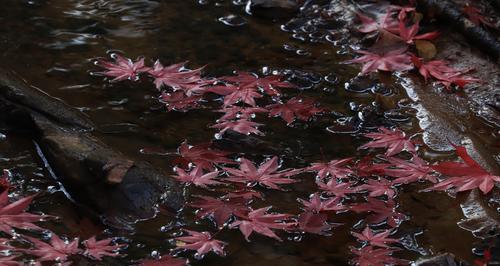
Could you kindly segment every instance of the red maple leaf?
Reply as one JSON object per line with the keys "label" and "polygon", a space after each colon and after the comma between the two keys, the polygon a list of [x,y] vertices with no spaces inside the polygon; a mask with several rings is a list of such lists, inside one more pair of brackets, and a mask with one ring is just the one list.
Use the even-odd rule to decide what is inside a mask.
{"label": "red maple leaf", "polygon": [[356,189],[352,188],[353,183],[351,182],[338,182],[334,177],[327,182],[325,184],[325,181],[321,180],[317,180],[316,183],[321,190],[323,190],[328,193],[326,194],[337,196],[335,197],[343,198],[347,197],[347,193],[348,194],[356,192]]}
{"label": "red maple leaf", "polygon": [[225,131],[230,130],[246,135],[253,134],[259,135],[263,136],[265,134],[256,127],[264,125],[259,123],[258,123],[244,119],[238,119],[240,120],[222,122],[211,126],[211,128],[213,128],[220,129],[219,134],[223,134]]}
{"label": "red maple leaf", "polygon": [[182,230],[190,235],[174,238],[177,242],[177,250],[196,250],[195,256],[202,258],[206,254],[211,251],[220,256],[225,256],[224,247],[227,243],[217,240],[212,238],[212,235],[208,232],[198,232],[185,229]]}
{"label": "red maple leaf", "polygon": [[279,184],[289,184],[297,182],[297,181],[286,177],[296,174],[296,170],[287,169],[278,172],[279,165],[277,156],[274,156],[273,158],[264,163],[258,168],[250,161],[244,158],[240,158],[240,169],[228,168],[222,168],[231,175],[226,180],[233,182],[247,183],[250,187],[259,184],[268,187],[268,188],[280,190]]}
{"label": "red maple leaf", "polygon": [[313,163],[310,167],[306,168],[309,171],[316,171],[319,178],[323,179],[327,177],[336,178],[348,178],[349,175],[353,174],[353,171],[351,169],[344,167],[347,164],[352,161],[352,158],[347,158],[345,159],[335,160],[325,163]]}
{"label": "red maple leaf", "polygon": [[374,164],[372,160],[372,158],[373,157],[367,156],[357,162],[355,167],[357,175],[361,177],[368,177],[374,175],[383,175],[385,172],[385,168],[386,168],[392,165],[390,164]]}
{"label": "red maple leaf", "polygon": [[436,184],[437,178],[433,175],[433,171],[431,167],[422,159],[416,155],[414,155],[412,161],[408,161],[404,160],[394,157],[390,157],[386,158],[390,165],[385,164],[386,166],[383,171],[385,175],[397,178],[391,182],[393,184],[406,184],[414,182],[421,180],[426,180]]}
{"label": "red maple leaf", "polygon": [[393,253],[398,250],[394,248],[388,249],[390,248],[376,248],[372,246],[366,246],[360,249],[351,248],[351,252],[357,256],[352,261],[354,265],[361,266],[375,266],[398,265],[408,265],[408,261],[392,257]]}
{"label": "red maple leaf", "polygon": [[213,218],[218,226],[222,226],[230,217],[236,213],[244,213],[248,208],[246,205],[248,204],[249,200],[242,197],[224,197],[220,199],[215,198],[207,196],[196,196],[198,199],[194,202],[190,204],[190,206],[201,209],[197,212],[197,216],[204,218],[209,216],[213,217]]}
{"label": "red maple leaf", "polygon": [[306,211],[298,215],[298,227],[301,231],[309,233],[323,235],[327,235],[333,226],[328,223],[328,215],[323,213],[317,213],[309,211]]}
{"label": "red maple leaf", "polygon": [[399,243],[400,241],[399,239],[395,239],[387,237],[391,234],[391,230],[386,230],[379,233],[374,234],[372,230],[368,227],[367,227],[362,231],[361,235],[360,233],[352,232],[353,236],[355,236],[359,241],[366,242],[370,245],[376,247],[380,247],[387,248],[388,246],[387,244],[395,243]]}
{"label": "red maple leaf", "polygon": [[471,22],[478,26],[483,25],[493,28],[495,28],[495,25],[487,18],[482,14],[481,10],[476,7],[469,5],[471,4],[466,4],[463,9],[463,13],[468,17]]}
{"label": "red maple leaf", "polygon": [[237,84],[241,87],[255,88],[259,88],[263,90],[267,94],[271,96],[279,96],[281,93],[276,88],[293,88],[296,86],[286,81],[281,81],[283,77],[279,75],[273,75],[262,77],[258,77],[250,73],[245,72],[241,72],[236,76],[229,76],[221,77],[220,79],[228,82]]}
{"label": "red maple leaf", "polygon": [[415,153],[415,147],[412,141],[406,138],[405,133],[397,129],[392,130],[382,127],[378,128],[379,133],[370,133],[364,134],[364,136],[373,139],[373,140],[359,147],[359,149],[374,148],[387,148],[385,155],[388,156],[392,156],[401,152],[405,150],[411,153]]}
{"label": "red maple leaf", "polygon": [[189,145],[184,141],[178,149],[178,152],[181,158],[176,159],[176,164],[177,163],[185,167],[190,163],[194,164],[204,170],[211,171],[215,170],[215,165],[224,163],[225,164],[234,164],[234,162],[226,157],[228,155],[232,153],[213,149],[210,148],[210,144],[202,144],[194,146]]}
{"label": "red maple leaf", "polygon": [[415,23],[409,27],[407,28],[405,24],[404,20],[400,20],[399,25],[399,37],[404,41],[409,44],[413,44],[415,39],[416,40],[432,40],[438,37],[440,33],[436,31],[418,35],[419,27],[419,22]]}
{"label": "red maple leaf", "polygon": [[270,214],[266,213],[272,208],[270,206],[254,210],[252,210],[245,214],[240,213],[235,215],[239,218],[228,226],[232,228],[238,227],[241,232],[245,237],[246,240],[249,241],[249,236],[254,232],[273,238],[279,241],[283,241],[273,232],[272,228],[273,229],[287,230],[296,225],[293,223],[284,222],[292,216],[288,214],[278,214],[274,213]]}
{"label": "red maple leaf", "polygon": [[189,172],[184,171],[182,168],[175,167],[174,170],[177,175],[173,177],[182,183],[193,184],[193,185],[205,188],[210,185],[218,185],[222,183],[214,179],[219,175],[219,171],[214,171],[204,174],[202,169],[200,167],[196,166]]}
{"label": "red maple leaf", "polygon": [[412,69],[413,67],[411,63],[411,57],[406,53],[407,47],[403,47],[386,52],[377,53],[361,50],[357,50],[356,53],[363,54],[361,57],[346,61],[343,63],[350,64],[355,63],[359,63],[363,64],[361,74],[364,75],[371,72],[375,72],[377,70],[392,72],[395,71],[404,71]]}
{"label": "red maple leaf", "polygon": [[0,265],[5,266],[23,266],[26,264],[19,262],[22,261],[19,257],[20,256],[7,256],[5,257],[0,257]]}
{"label": "red maple leaf", "polygon": [[92,237],[84,241],[83,244],[85,246],[85,250],[83,254],[84,255],[92,259],[101,261],[102,257],[107,256],[113,257],[122,256],[116,251],[127,245],[121,244],[115,244],[111,245],[113,239],[109,238],[97,241],[94,235]]}
{"label": "red maple leaf", "polygon": [[368,212],[372,213],[366,219],[368,223],[373,224],[379,224],[385,222],[392,227],[397,227],[400,222],[407,217],[403,214],[399,213],[395,210],[396,206],[395,202],[391,198],[387,202],[374,198],[368,198],[368,201],[365,203],[358,203],[350,205],[350,210],[351,210],[357,213]]}
{"label": "red maple leaf", "polygon": [[357,12],[356,14],[361,22],[362,24],[358,29],[359,32],[366,33],[388,31],[392,33],[398,33],[399,29],[398,25],[398,21],[392,17],[393,11],[390,7],[386,13],[381,15],[377,16],[377,19],[374,19],[361,13]]}
{"label": "red maple leaf", "polygon": [[224,96],[224,107],[231,106],[241,101],[251,106],[255,107],[256,105],[255,98],[261,98],[264,96],[258,92],[256,88],[252,87],[236,86],[237,85],[228,84],[224,86],[213,86],[206,91],[212,92],[216,94]]}
{"label": "red maple leaf", "polygon": [[183,266],[187,265],[187,263],[186,259],[182,258],[177,258],[170,255],[163,255],[158,259],[141,260],[140,266]]}
{"label": "red maple leaf", "polygon": [[22,249],[22,251],[28,254],[33,255],[38,257],[37,261],[54,261],[63,262],[67,261],[69,256],[79,254],[82,252],[78,247],[80,239],[76,238],[72,241],[65,241],[53,232],[49,243],[44,242],[35,238],[27,236],[22,236],[34,244],[34,249]]}
{"label": "red maple leaf", "polygon": [[445,190],[452,189],[458,192],[470,190],[478,188],[485,194],[491,191],[494,187],[496,182],[500,182],[500,176],[496,176],[488,172],[483,168],[473,159],[469,156],[465,147],[459,146],[454,146],[456,150],[456,153],[465,163],[457,162],[443,162],[431,167],[435,170],[446,176],[450,176],[445,180],[440,182],[429,189],[432,190]]}
{"label": "red maple leaf", "polygon": [[463,75],[469,70],[463,71],[459,71],[448,66],[447,62],[440,60],[436,60],[425,62],[424,63],[423,59],[412,55],[412,60],[414,65],[419,69],[419,73],[423,76],[427,83],[428,78],[432,76],[445,86],[447,88],[449,88],[451,84],[455,84],[460,87],[463,87],[469,83],[478,82],[481,80],[470,77]]}
{"label": "red maple leaf", "polygon": [[50,217],[45,215],[39,215],[28,213],[25,211],[31,203],[35,195],[23,198],[9,204],[8,190],[4,190],[0,195],[0,231],[1,231],[7,234],[12,234],[13,228],[16,228],[30,230],[45,230],[34,224],[34,222],[38,222]]}
{"label": "red maple leaf", "polygon": [[382,178],[377,179],[379,180],[369,179],[367,183],[356,187],[355,190],[359,192],[366,191],[368,191],[370,197],[376,197],[380,196],[385,195],[389,198],[394,198],[396,194],[396,192],[393,187],[393,183],[389,180]]}
{"label": "red maple leaf", "polygon": [[184,92],[187,96],[191,96],[194,94],[204,94],[207,88],[206,86],[214,83],[214,80],[206,79],[201,78],[201,71],[203,68],[192,70],[186,70],[184,66],[185,62],[176,64],[170,66],[164,67],[157,59],[152,70],[151,68],[148,72],[151,76],[155,78],[154,83],[157,89],[159,89],[164,86],[171,87],[175,91],[180,90]]}
{"label": "red maple leaf", "polygon": [[147,72],[150,68],[144,66],[144,58],[140,58],[135,62],[118,54],[112,54],[111,56],[114,61],[115,62],[111,62],[103,60],[98,60],[95,64],[107,70],[104,72],[100,72],[98,73],[110,77],[114,77],[113,81],[120,81],[128,79],[133,81],[137,81],[139,73]]}
{"label": "red maple leaf", "polygon": [[340,211],[345,210],[346,206],[341,204],[341,198],[339,197],[327,198],[324,200],[322,200],[319,194],[320,193],[315,193],[311,195],[309,200],[298,199],[298,201],[302,204],[303,204],[305,210],[307,211],[316,213],[328,211]]}
{"label": "red maple leaf", "polygon": [[216,121],[229,121],[235,119],[249,119],[254,118],[255,114],[258,113],[263,113],[268,112],[268,110],[260,107],[248,107],[230,106],[232,107],[228,107],[215,111],[224,113],[224,115]]}
{"label": "red maple leaf", "polygon": [[316,107],[316,105],[312,99],[305,99],[294,97],[289,100],[285,103],[272,104],[265,107],[269,110],[269,116],[279,116],[289,124],[290,124],[296,119],[304,121],[308,121],[312,117],[317,114],[325,111],[324,109]]}
{"label": "red maple leaf", "polygon": [[186,111],[197,107],[202,97],[196,95],[188,96],[182,91],[176,91],[171,93],[163,92],[160,97],[160,102],[166,104],[168,111],[176,110],[177,111]]}

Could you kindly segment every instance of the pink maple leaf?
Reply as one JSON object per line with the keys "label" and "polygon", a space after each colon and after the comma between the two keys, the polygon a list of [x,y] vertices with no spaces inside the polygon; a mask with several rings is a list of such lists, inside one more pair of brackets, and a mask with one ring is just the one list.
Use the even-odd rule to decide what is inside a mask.
{"label": "pink maple leaf", "polygon": [[452,189],[458,192],[470,190],[478,188],[485,194],[489,193],[494,187],[496,183],[500,182],[500,176],[496,176],[488,172],[483,168],[473,159],[469,156],[466,149],[461,146],[454,146],[457,154],[465,163],[457,162],[443,162],[431,167],[435,170],[446,176],[450,176],[445,180],[440,182],[429,189],[432,190],[445,190]]}
{"label": "pink maple leaf", "polygon": [[112,54],[111,56],[114,61],[115,62],[111,62],[103,60],[99,60],[95,63],[99,66],[106,69],[105,73],[104,71],[99,73],[110,77],[114,77],[113,81],[120,81],[128,79],[133,81],[137,80],[140,73],[146,72],[150,69],[144,65],[144,58],[140,58],[135,62],[118,54]]}
{"label": "pink maple leaf", "polygon": [[409,265],[408,261],[393,257],[392,256],[393,253],[398,250],[394,248],[388,249],[390,248],[376,248],[372,246],[366,246],[360,249],[351,248],[351,252],[356,256],[352,261],[354,265],[361,266],[375,266],[398,265]]}
{"label": "pink maple leaf", "polygon": [[316,213],[328,211],[340,211],[345,210],[346,206],[342,205],[341,202],[341,198],[339,197],[327,198],[324,200],[322,200],[319,194],[320,193],[315,193],[311,195],[309,200],[298,199],[299,202],[303,205],[305,210],[307,211]]}
{"label": "pink maple leaf", "polygon": [[386,31],[393,33],[398,33],[399,29],[398,25],[398,21],[392,18],[393,10],[389,8],[386,13],[379,16],[375,19],[358,12],[356,14],[358,17],[362,24],[358,29],[359,32],[366,33]]}
{"label": "pink maple leaf", "polygon": [[368,227],[367,227],[362,231],[361,235],[360,233],[352,232],[353,236],[355,236],[359,241],[366,242],[370,245],[376,247],[380,247],[387,248],[388,246],[387,244],[395,243],[399,243],[400,241],[399,239],[395,239],[387,237],[391,234],[391,230],[386,230],[379,233],[374,234],[372,230]]}
{"label": "pink maple leaf", "polygon": [[142,260],[140,264],[140,266],[183,266],[187,265],[187,260],[183,258],[180,258],[174,257],[170,255],[163,255],[158,259],[154,259]]}
{"label": "pink maple leaf", "polygon": [[155,78],[154,83],[157,89],[159,89],[164,86],[171,87],[175,91],[180,90],[184,92],[187,96],[191,96],[195,94],[204,94],[207,88],[206,86],[214,83],[214,80],[206,79],[201,78],[201,71],[203,68],[192,70],[186,70],[184,67],[185,62],[176,64],[169,66],[165,67],[157,60],[154,65],[153,69],[150,69],[148,73]]}
{"label": "pink maple leaf", "polygon": [[392,130],[382,127],[378,128],[379,133],[370,133],[364,134],[364,136],[373,139],[373,140],[359,147],[359,149],[374,148],[386,148],[387,150],[385,154],[387,156],[392,156],[401,152],[405,150],[411,153],[416,153],[415,147],[412,141],[406,138],[405,133],[397,129]]}
{"label": "pink maple leaf", "polygon": [[49,243],[44,242],[35,238],[27,236],[22,236],[34,244],[34,249],[23,249],[22,251],[28,254],[33,255],[38,257],[37,261],[56,261],[63,262],[67,261],[69,256],[78,254],[82,251],[78,248],[80,239],[76,238],[72,241],[66,241],[62,240],[59,236],[52,232],[52,236]]}
{"label": "pink maple leaf", "polygon": [[343,198],[347,197],[347,193],[348,194],[356,192],[356,189],[352,188],[353,183],[351,182],[338,182],[334,177],[327,182],[325,184],[325,181],[321,180],[317,180],[316,183],[320,189],[326,192],[327,194],[337,196],[335,197]]}
{"label": "pink maple leaf", "polygon": [[292,216],[288,214],[278,214],[274,213],[270,214],[266,213],[272,208],[270,206],[250,211],[246,214],[235,214],[240,219],[238,219],[230,224],[229,227],[232,228],[238,227],[241,232],[245,237],[248,242],[250,235],[254,232],[277,240],[282,241],[273,231],[272,229],[286,230],[291,228],[291,227],[295,226],[295,223],[284,222]]}
{"label": "pink maple leaf", "polygon": [[368,212],[372,213],[367,217],[367,222],[373,224],[379,224],[385,222],[392,227],[397,227],[406,217],[405,215],[397,212],[396,209],[396,204],[394,200],[390,199],[386,202],[375,198],[368,198],[368,201],[365,203],[358,203],[350,205],[350,210],[351,210],[357,213]]}
{"label": "pink maple leaf", "polygon": [[290,184],[298,181],[288,178],[284,178],[288,176],[293,175],[297,172],[295,170],[289,169],[278,171],[279,165],[277,156],[274,156],[273,158],[264,163],[258,168],[250,161],[244,158],[240,158],[240,165],[239,169],[229,168],[222,168],[230,174],[230,175],[226,180],[234,182],[246,183],[251,186],[258,184],[265,186],[272,189],[281,189],[278,185],[285,184]]}
{"label": "pink maple leaf", "polygon": [[227,86],[214,86],[208,89],[207,91],[220,95],[224,95],[224,107],[231,106],[241,101],[251,106],[255,107],[256,105],[255,98],[261,98],[264,96],[258,92],[256,88],[252,87],[237,86],[230,84],[225,85]]}
{"label": "pink maple leaf", "polygon": [[265,134],[256,127],[264,125],[259,123],[258,123],[244,119],[237,119],[239,120],[231,121],[227,121],[216,124],[210,127],[213,128],[220,129],[219,134],[223,134],[225,131],[230,130],[246,135],[253,134],[259,135],[263,135]]}
{"label": "pink maple leaf", "polygon": [[225,256],[224,247],[227,243],[219,240],[213,239],[211,234],[208,232],[198,232],[185,229],[182,230],[190,235],[174,238],[177,242],[177,250],[196,250],[196,256],[201,257],[211,251],[220,256]]}
{"label": "pink maple leaf", "polygon": [[20,256],[6,256],[4,257],[0,257],[0,265],[5,266],[23,266],[26,264],[19,262],[22,261],[19,257]]}
{"label": "pink maple leaf", "polygon": [[349,175],[353,174],[353,171],[351,169],[344,167],[347,164],[352,161],[352,158],[347,158],[345,159],[335,160],[325,163],[314,163],[306,169],[309,171],[316,171],[319,178],[323,179],[327,177],[336,178],[348,178]]}
{"label": "pink maple leaf", "polygon": [[248,204],[248,200],[242,197],[232,197],[223,198],[219,199],[207,196],[196,196],[198,199],[194,202],[190,204],[190,206],[201,209],[197,213],[197,217],[205,217],[212,216],[218,226],[222,226],[230,217],[236,213],[244,213],[248,208],[246,205]]}
{"label": "pink maple leaf", "polygon": [[324,109],[316,107],[316,105],[312,99],[303,99],[295,97],[289,100],[285,103],[280,103],[272,104],[265,107],[269,110],[269,116],[279,116],[289,124],[290,124],[296,119],[304,121],[308,121],[312,117],[315,115],[325,111]]}
{"label": "pink maple leaf", "polygon": [[13,228],[16,228],[30,230],[45,230],[34,224],[34,222],[38,222],[50,217],[45,215],[39,215],[28,213],[25,211],[31,203],[35,195],[23,198],[9,204],[8,190],[4,190],[0,195],[0,231],[1,231],[7,234],[12,234]]}
{"label": "pink maple leaf", "polygon": [[317,213],[309,211],[306,211],[298,215],[298,227],[301,231],[309,233],[323,235],[327,235],[331,230],[333,226],[328,223],[328,215],[324,213]]}
{"label": "pink maple leaf", "polygon": [[175,167],[174,170],[177,175],[173,177],[182,183],[191,184],[201,187],[206,188],[210,185],[216,185],[223,184],[214,179],[219,175],[219,171],[215,171],[204,174],[202,168],[195,166],[190,172],[186,172],[181,168]]}
{"label": "pink maple leaf", "polygon": [[343,63],[350,64],[355,63],[359,63],[363,64],[361,75],[364,75],[371,72],[375,72],[377,70],[392,72],[395,71],[404,71],[412,69],[411,58],[406,52],[407,48],[403,47],[401,48],[392,50],[387,52],[383,52],[379,54],[372,52],[360,50],[356,51],[356,53],[363,54],[361,57],[346,61]]}
{"label": "pink maple leaf", "polygon": [[371,157],[370,156],[366,156],[357,162],[355,167],[357,175],[361,177],[368,177],[374,175],[382,175],[386,172],[385,171],[386,168],[391,166],[391,164],[374,164]]}
{"label": "pink maple leaf", "polygon": [[419,27],[419,22],[415,23],[409,27],[407,28],[404,22],[405,21],[400,21],[399,26],[399,37],[404,41],[409,44],[413,44],[415,39],[416,40],[432,40],[438,37],[440,33],[436,31],[418,35]]}
{"label": "pink maple leaf", "polygon": [[162,92],[160,98],[160,102],[166,104],[168,111],[176,110],[177,111],[186,111],[198,107],[199,103],[203,97],[195,95],[188,96],[182,91],[176,91],[171,93]]}
{"label": "pink maple leaf", "polygon": [[262,89],[265,93],[271,96],[277,96],[281,94],[276,88],[294,88],[295,86],[290,83],[285,81],[281,81],[283,77],[278,75],[273,75],[262,77],[258,77],[250,73],[242,72],[235,76],[226,76],[221,78],[222,80],[237,84],[241,87],[245,87],[258,88]]}
{"label": "pink maple leaf", "polygon": [[388,157],[387,160],[390,164],[385,167],[383,171],[385,175],[397,178],[391,182],[393,184],[406,184],[414,182],[421,180],[426,180],[436,184],[437,178],[433,175],[433,171],[431,167],[422,159],[416,155],[414,155],[412,161],[408,161],[404,160],[394,157]]}
{"label": "pink maple leaf", "polygon": [[182,157],[175,160],[175,162],[185,167],[190,163],[194,164],[204,170],[211,171],[215,170],[215,165],[222,164],[234,164],[234,162],[226,157],[228,155],[232,153],[209,148],[211,144],[202,144],[194,146],[189,145],[184,141],[178,149],[178,153]]}
{"label": "pink maple leaf", "polygon": [[85,246],[85,250],[83,254],[84,255],[92,259],[101,261],[103,257],[107,256],[114,257],[121,256],[117,251],[123,247],[127,245],[123,244],[115,244],[111,245],[113,239],[110,238],[97,241],[94,235],[92,237],[84,241],[83,244]]}
{"label": "pink maple leaf", "polygon": [[378,180],[370,179],[364,184],[360,185],[355,188],[357,192],[367,191],[369,192],[369,196],[372,197],[376,197],[385,195],[389,198],[394,198],[396,194],[396,192],[393,187],[393,183],[392,182],[388,180],[383,178],[379,178]]}

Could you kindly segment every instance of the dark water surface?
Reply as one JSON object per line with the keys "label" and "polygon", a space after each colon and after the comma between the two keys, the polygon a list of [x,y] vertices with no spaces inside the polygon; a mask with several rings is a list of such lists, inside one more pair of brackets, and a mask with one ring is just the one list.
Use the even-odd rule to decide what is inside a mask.
{"label": "dark water surface", "polygon": [[[360,155],[356,148],[367,140],[354,134],[334,134],[325,129],[343,119],[359,115],[350,106],[371,105],[377,95],[371,92],[357,93],[345,91],[344,84],[357,75],[357,69],[338,64],[350,56],[336,49],[322,36],[314,36],[314,42],[299,40],[304,36],[310,39],[306,29],[300,34],[285,32],[279,27],[287,21],[275,21],[245,15],[242,6],[229,1],[205,1],[201,4],[194,0],[164,1],[131,0],[127,1],[66,0],[36,1],[3,0],[0,12],[0,66],[14,70],[31,84],[83,111],[98,125],[98,136],[110,146],[135,159],[146,160],[170,173],[174,157],[140,153],[143,148],[159,148],[173,152],[185,138],[192,144],[210,141],[216,132],[208,128],[219,115],[205,110],[166,113],[156,100],[157,92],[150,84],[110,83],[89,73],[97,68],[92,64],[92,59],[105,56],[110,50],[119,51],[132,58],[144,55],[150,63],[158,57],[165,65],[188,60],[191,68],[207,65],[205,73],[212,76],[228,75],[235,70],[258,72],[283,71],[287,73],[300,73],[293,78],[304,90],[288,90],[288,96],[300,94],[312,97],[337,113],[325,116],[309,126],[298,125],[291,129],[278,119],[262,119],[257,122],[266,121],[264,140],[275,144],[287,167],[303,167],[312,162],[323,159],[334,159]],[[280,234],[286,239],[283,243],[253,234],[248,244],[237,230],[225,230],[217,237],[229,243],[227,258],[220,258],[210,255],[200,262],[190,259],[194,264],[215,265],[345,265],[350,258],[348,246],[359,246],[348,232],[363,217],[350,214],[333,215],[334,222],[344,223],[329,237],[311,235],[299,236]],[[472,249],[474,240],[471,233],[457,227],[456,222],[463,218],[459,198],[455,199],[441,193],[417,193],[424,186],[412,185],[399,192],[400,210],[411,218],[399,228],[396,237],[405,237],[406,249],[397,256],[413,260],[421,255],[442,252],[451,252],[468,261],[473,261]],[[61,235],[86,238],[105,229],[98,221],[68,199],[43,165],[31,140],[5,130],[6,138],[0,141],[0,166],[11,170],[19,188],[27,194],[34,191],[48,191],[37,198],[32,210],[60,216],[61,220],[43,224]],[[121,236],[130,243],[125,259],[107,259],[104,264],[126,264],[156,253],[165,253],[173,246],[169,241],[179,230],[160,214],[156,219],[139,223],[134,234],[107,229],[110,236]],[[257,202],[256,207],[271,205],[279,212],[299,213],[296,197],[305,198],[316,189],[312,175],[302,175],[303,182],[288,186],[288,191],[267,193],[266,202]],[[395,110],[406,115],[398,116],[398,126],[411,134],[420,131],[412,108],[402,107]],[[179,221],[191,229],[216,231],[206,220],[196,225],[193,221],[193,209],[187,209]],[[393,103],[406,98],[404,90],[397,86],[387,86]],[[426,151],[427,158],[442,158],[449,155]],[[265,154],[254,153],[253,158],[260,162]],[[192,194],[206,193],[200,190]]]}

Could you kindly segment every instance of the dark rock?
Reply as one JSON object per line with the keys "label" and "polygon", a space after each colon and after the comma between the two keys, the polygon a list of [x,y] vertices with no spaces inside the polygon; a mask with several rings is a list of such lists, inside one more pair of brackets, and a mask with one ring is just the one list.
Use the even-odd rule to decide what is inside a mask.
{"label": "dark rock", "polygon": [[303,1],[301,0],[248,0],[246,7],[246,12],[252,15],[268,18],[289,18],[295,14],[299,9]]}
{"label": "dark rock", "polygon": [[458,261],[457,261],[454,255],[448,253],[444,253],[444,254],[437,255],[429,258],[423,258],[418,260],[413,264],[411,265],[420,266],[452,266],[469,265]]}

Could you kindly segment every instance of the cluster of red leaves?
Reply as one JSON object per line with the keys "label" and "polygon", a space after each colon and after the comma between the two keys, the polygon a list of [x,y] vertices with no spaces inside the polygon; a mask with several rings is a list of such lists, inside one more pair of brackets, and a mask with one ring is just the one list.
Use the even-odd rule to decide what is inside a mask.
{"label": "cluster of red leaves", "polygon": [[[480,80],[463,75],[469,71],[460,71],[449,67],[447,62],[441,60],[437,60],[426,62],[408,52],[408,45],[413,45],[415,40],[433,40],[439,36],[439,32],[432,32],[419,34],[420,27],[419,21],[413,22],[408,18],[408,14],[415,12],[415,8],[411,7],[392,6],[388,6],[386,12],[379,15],[374,19],[363,14],[357,13],[359,19],[362,24],[358,31],[365,33],[369,33],[376,32],[380,33],[377,43],[369,51],[359,50],[355,52],[363,55],[361,57],[346,61],[347,64],[358,63],[363,64],[361,74],[364,75],[378,70],[390,72],[399,71],[405,71],[417,68],[426,81],[432,77],[449,89],[450,85],[454,84],[462,88],[469,83],[480,82]],[[488,24],[487,20],[482,16],[476,8],[470,6],[466,6],[463,11],[476,23]],[[388,35],[395,37],[402,42],[398,45],[388,45],[384,44]]]}
{"label": "cluster of red leaves", "polygon": [[[83,255],[93,260],[100,260],[105,256],[117,257],[121,255],[116,252],[126,245],[118,244],[112,244],[112,239],[105,239],[97,241],[95,236],[83,242],[84,249],[79,248],[79,239],[77,238],[72,241],[65,241],[53,232],[49,243],[40,240],[36,238],[25,235],[20,232],[16,232],[15,229],[20,229],[34,231],[47,231],[33,223],[38,222],[51,218],[51,216],[34,214],[25,211],[29,206],[36,195],[25,197],[11,203],[9,201],[9,192],[10,184],[5,180],[5,188],[0,197],[0,231],[9,235],[17,235],[12,239],[2,239],[0,246],[0,250],[9,250],[15,254],[21,253],[37,257],[36,262],[55,261],[69,265],[69,257],[75,255]],[[16,256],[0,257],[0,265],[22,265],[17,254]],[[32,248],[19,248],[10,246],[10,242],[19,241],[19,239],[24,240],[31,244]]]}

